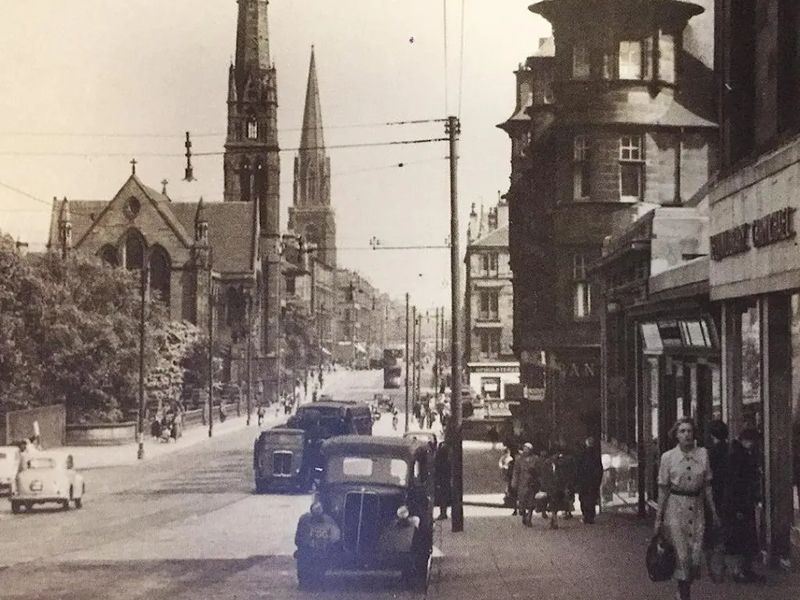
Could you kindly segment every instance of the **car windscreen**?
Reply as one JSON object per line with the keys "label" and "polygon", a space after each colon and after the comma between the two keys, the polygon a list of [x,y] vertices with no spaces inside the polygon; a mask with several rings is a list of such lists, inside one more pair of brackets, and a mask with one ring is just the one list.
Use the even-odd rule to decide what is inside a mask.
{"label": "car windscreen", "polygon": [[280,445],[295,446],[301,444],[303,436],[299,433],[276,433],[270,432],[266,437],[267,443],[274,445]]}
{"label": "car windscreen", "polygon": [[328,459],[325,478],[328,483],[360,483],[383,484],[401,486],[405,486],[408,480],[408,465],[405,460],[383,456],[374,457],[354,456],[333,456]]}
{"label": "car windscreen", "polygon": [[47,469],[56,467],[56,461],[51,458],[38,457],[29,459],[27,463],[29,469]]}

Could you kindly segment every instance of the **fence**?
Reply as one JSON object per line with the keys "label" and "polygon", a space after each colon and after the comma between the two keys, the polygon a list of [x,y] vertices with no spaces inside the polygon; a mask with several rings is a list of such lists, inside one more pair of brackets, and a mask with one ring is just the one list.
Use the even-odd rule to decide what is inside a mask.
{"label": "fence", "polygon": [[64,405],[53,405],[24,410],[7,412],[0,419],[0,441],[4,445],[34,436],[36,429],[35,423],[38,423],[40,441],[43,449],[61,446],[66,443],[66,411]]}

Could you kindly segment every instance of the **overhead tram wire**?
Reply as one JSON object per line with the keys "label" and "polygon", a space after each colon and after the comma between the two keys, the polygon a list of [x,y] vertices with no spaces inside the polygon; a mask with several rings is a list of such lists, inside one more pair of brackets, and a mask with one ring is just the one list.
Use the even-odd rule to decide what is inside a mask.
{"label": "overhead tram wire", "polygon": [[[13,131],[0,131],[0,135],[4,136],[25,137],[65,137],[88,138],[148,138],[157,139],[184,138],[185,133],[167,133],[145,132],[138,133],[116,132],[73,132],[63,131],[59,132]],[[417,119],[396,121],[332,125],[325,125],[326,130],[366,128],[389,126],[413,125],[446,122],[443,118]],[[205,132],[192,133],[192,137],[198,138],[203,137],[218,137],[227,135],[227,131]],[[313,127],[298,127],[296,128],[280,128],[277,133],[288,132],[293,132],[313,129]]]}

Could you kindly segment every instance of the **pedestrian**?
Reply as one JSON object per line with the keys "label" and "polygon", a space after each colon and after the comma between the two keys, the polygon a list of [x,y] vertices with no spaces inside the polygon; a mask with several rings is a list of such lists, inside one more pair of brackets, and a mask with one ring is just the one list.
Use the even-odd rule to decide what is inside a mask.
{"label": "pedestrian", "polygon": [[726,510],[724,519],[728,532],[726,543],[726,549],[732,569],[732,577],[734,581],[742,583],[763,581],[764,577],[753,570],[753,563],[760,550],[756,524],[756,511],[760,509],[761,495],[761,477],[756,448],[759,435],[755,429],[745,428],[731,446],[725,493],[725,504]]}
{"label": "pedestrian", "polygon": [[506,483],[506,488],[504,496],[504,506],[513,507],[512,517],[518,515],[516,491],[512,484],[515,461],[516,449],[509,442],[506,446],[498,462],[503,478]]}
{"label": "pedestrian", "polygon": [[259,405],[257,409],[257,418],[258,426],[261,426],[263,422],[265,415],[265,410],[263,405]]}
{"label": "pedestrian", "polygon": [[579,499],[583,524],[594,524],[596,515],[596,507],[599,501],[600,486],[603,478],[603,467],[599,448],[596,443],[594,436],[588,435],[585,440],[577,461],[576,476]]}
{"label": "pedestrian", "polygon": [[536,494],[540,491],[540,480],[541,461],[534,451],[533,445],[527,441],[523,446],[521,454],[515,460],[512,486],[516,491],[518,513],[521,517],[524,526],[532,527],[532,515],[535,505]]}
{"label": "pedestrian", "polygon": [[729,431],[727,426],[723,421],[716,419],[710,422],[707,427],[708,435],[707,449],[711,471],[713,475],[711,485],[716,512],[723,522],[723,529],[717,529],[713,527],[713,519],[710,511],[705,508],[705,522],[706,526],[704,540],[707,564],[712,579],[721,581],[724,574],[724,537],[723,533],[726,521],[726,488],[729,484],[729,446],[728,441]]}
{"label": "pedestrian", "polygon": [[706,448],[696,446],[694,422],[689,418],[680,418],[671,429],[671,438],[677,439],[677,445],[661,455],[658,477],[658,508],[654,527],[656,534],[662,533],[676,550],[676,567],[673,577],[677,580],[678,590],[676,597],[680,600],[690,600],[692,581],[698,577],[701,563],[705,525],[704,502],[711,514],[715,527],[722,525],[713,500],[713,491],[711,485],[712,473]]}
{"label": "pedestrian", "polygon": [[224,407],[222,403],[223,402],[220,402],[218,411],[219,415],[219,419],[220,423],[224,423],[227,417],[227,415]]}
{"label": "pedestrian", "polygon": [[449,447],[446,441],[442,441],[439,445],[434,457],[434,468],[435,484],[434,489],[435,503],[439,510],[438,520],[445,520],[448,518],[447,511],[451,501],[451,464]]}

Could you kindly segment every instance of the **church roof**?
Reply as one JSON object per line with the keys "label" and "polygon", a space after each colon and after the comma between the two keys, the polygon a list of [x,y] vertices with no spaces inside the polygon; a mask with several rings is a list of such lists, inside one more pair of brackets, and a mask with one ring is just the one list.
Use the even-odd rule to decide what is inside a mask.
{"label": "church roof", "polygon": [[[248,273],[252,271],[255,249],[253,245],[253,229],[256,218],[255,212],[256,202],[213,202],[203,201],[202,208],[208,224],[209,245],[213,250],[213,269],[221,273]],[[173,202],[170,207],[176,217],[187,230],[193,231],[200,202]]]}
{"label": "church roof", "polygon": [[324,156],[324,142],[322,118],[320,99],[316,69],[314,49],[312,45],[309,68],[300,146],[301,155],[304,150],[315,151],[320,157]]}

